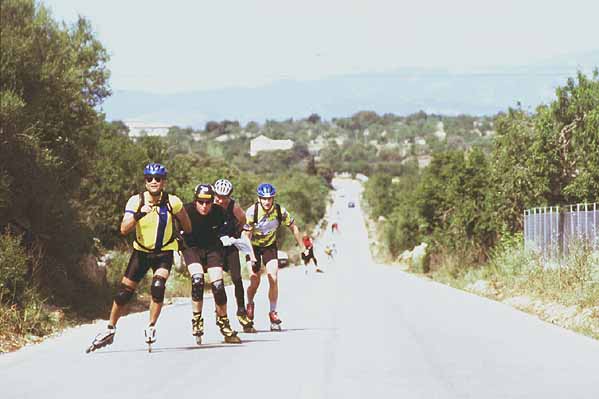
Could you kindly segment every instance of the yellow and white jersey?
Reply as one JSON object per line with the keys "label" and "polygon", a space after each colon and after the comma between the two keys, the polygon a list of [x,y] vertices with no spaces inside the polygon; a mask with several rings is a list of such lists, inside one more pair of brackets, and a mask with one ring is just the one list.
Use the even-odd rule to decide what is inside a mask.
{"label": "yellow and white jersey", "polygon": [[[169,202],[173,213],[169,212],[167,204],[161,205],[162,201],[152,206],[152,211],[138,221],[136,225],[136,241],[133,245],[136,250],[147,252],[154,250],[161,251],[178,250],[178,244],[174,237],[173,224],[172,215],[180,212],[183,207],[182,201],[176,195],[168,194],[168,204]],[[137,194],[129,198],[125,208],[125,213],[137,213],[140,202],[140,196]],[[143,193],[144,197],[144,203],[150,205],[152,198],[149,192],[147,191]]]}

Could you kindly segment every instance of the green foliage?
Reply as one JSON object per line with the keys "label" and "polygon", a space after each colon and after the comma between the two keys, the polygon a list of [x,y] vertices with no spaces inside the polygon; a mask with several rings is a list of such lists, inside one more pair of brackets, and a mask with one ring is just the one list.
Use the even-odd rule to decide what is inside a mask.
{"label": "green foliage", "polygon": [[144,190],[142,175],[143,166],[149,159],[146,149],[132,142],[127,136],[123,125],[117,122],[109,124],[105,123],[100,133],[99,139],[94,157],[90,160],[93,172],[84,177],[80,188],[77,202],[82,221],[90,228],[94,236],[101,240],[104,246],[111,247],[120,241],[119,227],[125,204],[129,197],[140,191]]}
{"label": "green foliage", "polygon": [[21,243],[21,237],[13,234],[7,228],[0,237],[0,303],[21,303],[29,281],[28,276],[32,275],[28,270],[31,260],[25,249]]}
{"label": "green foliage", "polygon": [[[579,73],[576,79],[569,79],[567,85],[556,90],[556,100],[548,106],[540,106],[535,114],[529,114],[519,109],[511,109],[493,122],[464,116],[443,120],[447,134],[458,134],[453,141],[448,138],[448,145],[456,150],[434,152],[431,164],[409,184],[400,187],[389,183],[391,174],[375,174],[366,185],[365,196],[369,204],[372,217],[385,216],[384,233],[385,246],[394,257],[422,241],[430,242],[431,261],[453,270],[449,275],[460,274],[459,270],[480,264],[487,259],[496,242],[504,236],[511,237],[522,229],[522,216],[524,209],[535,206],[558,205],[596,200],[599,189],[599,79],[596,71],[591,79]],[[480,132],[489,130],[495,125],[496,135],[491,149],[475,147],[468,149],[473,125]],[[414,114],[405,120],[420,123],[436,119]],[[460,259],[456,263],[449,259]]]}

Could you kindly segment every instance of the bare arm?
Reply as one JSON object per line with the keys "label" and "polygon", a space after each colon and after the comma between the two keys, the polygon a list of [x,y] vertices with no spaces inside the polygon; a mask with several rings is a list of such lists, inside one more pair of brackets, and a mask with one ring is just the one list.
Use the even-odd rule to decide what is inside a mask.
{"label": "bare arm", "polygon": [[124,236],[126,235],[134,229],[136,224],[133,214],[129,213],[125,213],[122,220],[120,228],[120,233]]}
{"label": "bare arm", "polygon": [[300,248],[304,248],[302,237],[300,236],[300,232],[298,227],[297,227],[295,223],[292,223],[289,227],[289,228],[292,232]]}
{"label": "bare arm", "polygon": [[251,248],[251,252],[249,254],[250,258],[250,262],[256,262],[257,260],[254,253],[253,248],[251,244],[251,232],[246,230],[243,230],[241,235],[241,239],[249,243],[249,247]]}
{"label": "bare arm", "polygon": [[242,208],[236,203],[233,209],[233,213],[236,219],[237,219],[238,229],[241,229],[246,224],[247,218],[246,220],[246,215]]}
{"label": "bare arm", "polygon": [[185,208],[181,208],[180,212],[179,212],[175,215],[179,222],[180,222],[184,232],[187,233],[191,233],[192,229],[191,221],[187,212]]}

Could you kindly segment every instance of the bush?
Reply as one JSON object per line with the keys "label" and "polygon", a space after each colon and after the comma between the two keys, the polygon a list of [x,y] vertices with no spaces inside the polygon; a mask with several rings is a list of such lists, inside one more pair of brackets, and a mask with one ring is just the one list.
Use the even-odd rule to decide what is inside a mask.
{"label": "bush", "polygon": [[21,243],[21,237],[14,234],[7,228],[4,233],[0,236],[0,302],[8,304],[17,304],[22,302],[27,284],[28,265],[30,264],[31,260],[29,255],[23,247]]}

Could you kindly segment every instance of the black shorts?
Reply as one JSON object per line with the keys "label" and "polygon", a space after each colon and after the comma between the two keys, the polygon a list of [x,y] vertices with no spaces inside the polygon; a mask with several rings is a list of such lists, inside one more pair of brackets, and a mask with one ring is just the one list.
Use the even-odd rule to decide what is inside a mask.
{"label": "black shorts", "polygon": [[229,246],[224,249],[223,266],[224,271],[228,272],[240,270],[239,251],[235,246]]}
{"label": "black shorts", "polygon": [[274,259],[277,260],[277,267],[278,265],[278,250],[276,244],[271,245],[266,247],[261,247],[253,246],[254,253],[256,257],[257,261],[252,268],[255,273],[259,273],[261,266],[261,261],[265,266],[270,261]]}
{"label": "black shorts", "polygon": [[301,257],[305,265],[307,265],[311,259],[314,259],[316,261],[314,254],[313,246],[308,249],[309,252],[308,255],[304,255],[303,251],[301,254]]}
{"label": "black shorts", "polygon": [[183,252],[183,256],[186,264],[189,265],[192,263],[200,263],[205,271],[210,268],[215,267],[223,267],[223,251],[219,249],[203,249],[196,247],[188,247]]}
{"label": "black shorts", "polygon": [[162,268],[167,269],[170,273],[173,263],[173,251],[163,251],[155,253],[151,253],[135,250],[134,249],[131,256],[126,270],[124,276],[133,281],[139,283],[146,274],[151,267],[154,273],[156,270]]}

